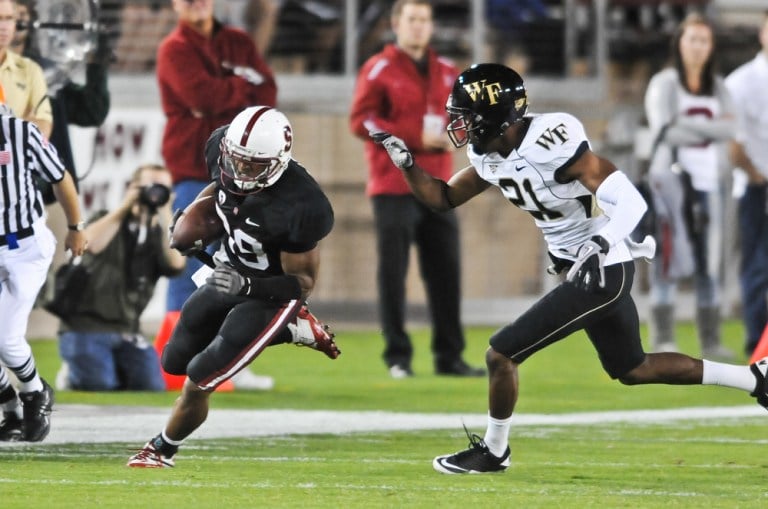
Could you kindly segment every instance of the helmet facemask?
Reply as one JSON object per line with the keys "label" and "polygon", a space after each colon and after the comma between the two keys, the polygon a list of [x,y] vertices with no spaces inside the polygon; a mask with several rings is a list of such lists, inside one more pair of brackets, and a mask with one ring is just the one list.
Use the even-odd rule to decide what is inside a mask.
{"label": "helmet facemask", "polygon": [[222,183],[235,194],[250,194],[258,192],[275,183],[287,168],[290,161],[293,136],[290,124],[285,116],[273,108],[261,106],[248,108],[236,116],[227,129],[226,134],[220,143],[219,169]]}
{"label": "helmet facemask", "polygon": [[501,135],[511,124],[505,121],[494,130],[494,126],[487,124],[481,115],[477,114],[466,108],[462,108],[451,106],[449,98],[449,105],[445,107],[449,116],[449,122],[446,130],[451,141],[457,149],[471,142],[474,145],[484,145],[497,136]]}
{"label": "helmet facemask", "polygon": [[446,106],[446,110],[449,116],[449,120],[446,129],[449,137],[454,146],[457,148],[464,146],[469,142],[469,134],[472,115],[469,109],[455,107],[451,105],[451,99],[450,97]]}
{"label": "helmet facemask", "polygon": [[284,166],[279,157],[259,157],[247,154],[241,147],[233,146],[232,141],[225,138],[221,140],[221,149],[220,166],[222,178],[225,176],[230,179],[235,188],[246,194],[257,192],[273,184],[282,173]]}

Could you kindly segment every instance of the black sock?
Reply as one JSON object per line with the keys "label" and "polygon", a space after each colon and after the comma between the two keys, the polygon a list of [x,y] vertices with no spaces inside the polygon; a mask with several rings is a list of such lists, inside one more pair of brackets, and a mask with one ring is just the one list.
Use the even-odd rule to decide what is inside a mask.
{"label": "black sock", "polygon": [[176,454],[178,450],[178,446],[170,444],[163,439],[162,434],[158,434],[151,442],[155,449],[159,451],[162,455],[168,458],[172,457]]}

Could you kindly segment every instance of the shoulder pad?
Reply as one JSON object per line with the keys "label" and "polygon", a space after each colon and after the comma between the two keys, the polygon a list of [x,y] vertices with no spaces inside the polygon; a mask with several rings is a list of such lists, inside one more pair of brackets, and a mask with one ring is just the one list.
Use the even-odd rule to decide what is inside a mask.
{"label": "shoulder pad", "polygon": [[518,152],[524,152],[526,157],[531,157],[535,160],[539,161],[571,155],[587,138],[582,124],[575,116],[565,113],[552,113],[535,116]]}
{"label": "shoulder pad", "polygon": [[225,125],[214,130],[209,137],[206,143],[204,151],[204,155],[209,174],[212,180],[219,180],[219,168],[220,146],[221,139],[225,136],[228,125]]}
{"label": "shoulder pad", "polygon": [[548,171],[555,172],[570,165],[587,150],[591,148],[582,123],[575,117],[566,113],[552,113],[535,116],[527,134],[520,147],[518,153],[542,172]]}
{"label": "shoulder pad", "polygon": [[290,225],[289,240],[294,243],[300,244],[317,242],[329,234],[334,224],[334,214],[331,206],[324,194],[319,193],[316,197],[296,207]]}

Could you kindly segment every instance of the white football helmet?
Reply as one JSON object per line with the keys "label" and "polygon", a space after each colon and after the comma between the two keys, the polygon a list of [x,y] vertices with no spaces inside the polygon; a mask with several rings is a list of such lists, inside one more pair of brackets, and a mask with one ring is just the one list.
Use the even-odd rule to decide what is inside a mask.
{"label": "white football helmet", "polygon": [[[286,116],[274,108],[266,106],[254,106],[246,109],[237,115],[230,124],[220,146],[221,154],[219,161],[222,183],[233,191],[248,194],[256,192],[275,183],[285,170],[291,158],[291,150],[293,139],[292,128]],[[227,180],[235,186],[228,186]]]}

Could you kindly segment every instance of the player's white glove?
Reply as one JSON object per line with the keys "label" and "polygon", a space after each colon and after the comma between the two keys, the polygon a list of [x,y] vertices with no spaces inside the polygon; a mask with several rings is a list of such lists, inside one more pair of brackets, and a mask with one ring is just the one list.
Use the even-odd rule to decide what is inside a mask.
{"label": "player's white glove", "polygon": [[410,169],[414,164],[414,160],[412,154],[402,139],[394,136],[386,132],[380,131],[369,133],[374,142],[383,146],[387,152],[394,165],[403,171]]}
{"label": "player's white glove", "polygon": [[598,287],[605,288],[605,276],[604,265],[606,256],[609,250],[609,245],[606,239],[600,236],[593,236],[592,238],[580,246],[577,255],[577,259],[566,275],[567,281],[574,283],[576,286],[587,292],[592,292]]}
{"label": "player's white glove", "polygon": [[231,295],[242,295],[246,294],[250,285],[250,279],[238,273],[234,268],[221,264],[217,263],[214,272],[206,279],[206,283],[212,286],[217,290],[223,293]]}

